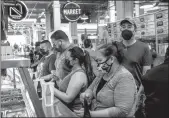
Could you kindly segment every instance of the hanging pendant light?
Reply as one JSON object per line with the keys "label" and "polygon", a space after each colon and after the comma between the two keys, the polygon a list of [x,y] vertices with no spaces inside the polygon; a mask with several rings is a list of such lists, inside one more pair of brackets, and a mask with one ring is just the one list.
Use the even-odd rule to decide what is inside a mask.
{"label": "hanging pendant light", "polygon": [[109,18],[108,13],[105,17],[105,19],[109,19],[110,17]]}
{"label": "hanging pendant light", "polygon": [[81,17],[82,20],[87,20],[88,19],[88,15],[87,17],[84,13]]}
{"label": "hanging pendant light", "polygon": [[106,12],[105,17],[105,19],[109,19],[110,18],[108,14],[108,12]]}
{"label": "hanging pendant light", "polygon": [[149,2],[142,2],[140,8],[141,9],[148,9],[153,7],[155,5],[153,3]]}

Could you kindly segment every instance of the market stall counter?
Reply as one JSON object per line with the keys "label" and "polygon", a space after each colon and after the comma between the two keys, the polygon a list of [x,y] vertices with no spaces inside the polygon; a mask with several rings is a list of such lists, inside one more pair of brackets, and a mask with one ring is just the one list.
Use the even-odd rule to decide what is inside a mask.
{"label": "market stall counter", "polygon": [[74,113],[66,106],[62,103],[59,99],[55,98],[54,103],[52,106],[45,106],[45,104],[43,100],[42,99],[42,104],[45,114],[46,117],[79,117]]}
{"label": "market stall counter", "polygon": [[30,66],[30,60],[26,58],[18,57],[5,56],[1,56],[1,69],[6,69],[7,73],[7,75],[5,76],[1,76],[1,106],[2,112],[1,110],[2,117],[45,117],[41,102],[39,100],[35,90],[34,87],[33,81],[31,79],[28,69]]}

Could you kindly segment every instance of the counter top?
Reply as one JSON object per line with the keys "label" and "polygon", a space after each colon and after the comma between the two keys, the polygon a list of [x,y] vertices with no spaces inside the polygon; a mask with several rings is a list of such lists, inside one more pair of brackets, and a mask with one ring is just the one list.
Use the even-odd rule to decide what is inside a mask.
{"label": "counter top", "polygon": [[44,101],[45,100],[42,100],[42,104],[44,112],[45,112],[46,117],[77,117],[78,118],[78,116],[70,110],[67,106],[62,103],[59,99],[55,98],[54,103],[54,105],[50,106],[45,106]]}
{"label": "counter top", "polygon": [[22,57],[16,57],[12,58],[5,58],[1,60],[1,69],[10,68],[25,67],[29,67],[30,65],[30,59]]}

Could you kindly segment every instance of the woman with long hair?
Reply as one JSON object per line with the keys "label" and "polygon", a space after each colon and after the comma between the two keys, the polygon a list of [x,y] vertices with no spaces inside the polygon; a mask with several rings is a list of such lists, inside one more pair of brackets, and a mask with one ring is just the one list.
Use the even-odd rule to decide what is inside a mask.
{"label": "woman with long hair", "polygon": [[[91,103],[90,116],[93,117],[134,117],[135,109],[135,104],[136,92],[137,92],[134,78],[132,75],[122,64],[124,57],[123,51],[119,43],[117,42],[113,42],[112,44],[108,44],[104,45],[98,49],[97,54],[96,61],[98,64],[98,69],[101,73],[100,76],[97,76],[89,87],[85,92],[80,95],[80,99],[83,103],[84,102],[84,98],[88,98],[86,99]],[[83,117],[84,115],[84,110],[83,108],[80,110],[74,110],[74,111],[78,116]]]}
{"label": "woman with long hair", "polygon": [[72,69],[71,73],[67,75],[64,79],[59,82],[58,83],[59,89],[55,89],[54,92],[55,96],[68,106],[71,110],[78,110],[83,107],[80,101],[80,93],[84,92],[91,83],[93,81],[94,77],[93,75],[94,75],[92,71],[90,59],[89,55],[87,51],[83,52],[84,51],[80,48],[78,47],[74,47],[70,49],[69,48],[68,56],[69,58],[66,62],[68,66],[72,68]]}

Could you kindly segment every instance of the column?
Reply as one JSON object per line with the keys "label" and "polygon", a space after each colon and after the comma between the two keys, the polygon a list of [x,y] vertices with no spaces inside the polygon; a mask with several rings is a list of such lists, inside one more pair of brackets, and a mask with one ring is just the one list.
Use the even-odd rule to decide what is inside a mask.
{"label": "column", "polygon": [[69,31],[71,35],[72,41],[73,42],[75,41],[73,40],[78,40],[77,33],[77,22],[69,22],[69,30],[71,31]]}
{"label": "column", "polygon": [[108,4],[109,10],[110,22],[115,22],[116,20],[116,19],[115,12],[116,14],[115,7],[115,3],[114,5],[115,1],[109,0],[109,6]]}
{"label": "column", "polygon": [[134,3],[133,5],[134,1],[116,1],[116,5],[117,15],[117,20],[119,20],[123,19],[127,17],[128,18],[132,18],[133,16],[133,11]]}
{"label": "column", "polygon": [[60,12],[60,5],[59,0],[55,0],[57,1],[53,1],[53,17],[54,21],[53,19],[54,23],[54,30],[59,30],[60,28],[61,23]]}
{"label": "column", "polygon": [[49,40],[50,36],[49,38],[49,34],[51,31],[51,14],[49,10],[46,10],[46,39]]}
{"label": "column", "polygon": [[[40,30],[38,28],[37,33],[38,37],[38,41],[41,41],[42,39],[42,35]],[[41,19],[39,18],[37,18],[37,23],[40,24],[41,23]]]}
{"label": "column", "polygon": [[38,33],[37,29],[33,26],[32,25],[33,29],[32,27],[33,33],[33,43],[35,44],[38,40]]}
{"label": "column", "polygon": [[140,1],[135,1],[135,13],[136,17],[138,17],[143,14],[144,14],[144,9],[140,9],[140,3],[139,5]]}

